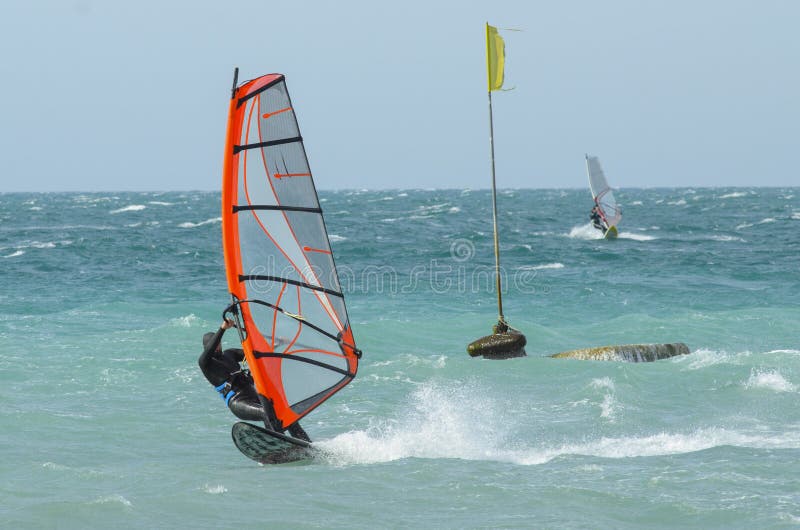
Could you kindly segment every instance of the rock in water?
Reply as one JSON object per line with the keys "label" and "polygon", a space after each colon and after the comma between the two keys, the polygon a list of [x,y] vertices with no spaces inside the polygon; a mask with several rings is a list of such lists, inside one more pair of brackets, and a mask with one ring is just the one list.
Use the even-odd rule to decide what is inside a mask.
{"label": "rock in water", "polygon": [[616,345],[582,349],[558,353],[550,356],[554,358],[567,358],[585,360],[643,362],[649,362],[681,355],[685,355],[690,353],[688,346],[683,343],[670,343],[666,344],[644,344]]}

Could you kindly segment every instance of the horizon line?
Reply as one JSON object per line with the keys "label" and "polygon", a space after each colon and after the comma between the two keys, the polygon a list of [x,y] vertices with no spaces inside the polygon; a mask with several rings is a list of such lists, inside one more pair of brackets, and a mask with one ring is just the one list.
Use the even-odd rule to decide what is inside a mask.
{"label": "horizon line", "polygon": [[[188,189],[159,189],[141,190],[127,189],[71,190],[66,189],[54,190],[16,190],[10,191],[0,190],[0,195],[19,193],[39,194],[54,193],[222,193],[219,189],[188,188]],[[798,185],[783,186],[779,185],[753,185],[749,186],[737,185],[726,186],[716,185],[692,186],[630,186],[612,187],[613,190],[642,190],[665,189],[779,189],[784,188],[791,189],[800,188]],[[347,192],[351,191],[364,192],[418,191],[491,191],[490,187],[480,187],[474,188],[470,187],[460,188],[449,187],[441,188],[425,188],[421,187],[401,188],[368,188],[354,187],[352,188],[318,188],[317,192]],[[589,186],[566,186],[564,187],[499,187],[498,190],[586,190]]]}

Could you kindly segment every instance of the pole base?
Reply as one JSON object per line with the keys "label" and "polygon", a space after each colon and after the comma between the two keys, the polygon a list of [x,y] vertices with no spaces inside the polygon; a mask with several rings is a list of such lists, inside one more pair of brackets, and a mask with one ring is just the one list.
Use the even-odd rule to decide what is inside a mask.
{"label": "pole base", "polygon": [[502,333],[496,333],[479,338],[467,346],[467,351],[470,356],[475,357],[481,356],[485,358],[499,360],[527,356],[524,347],[526,344],[526,339],[524,335],[513,329],[507,331]]}

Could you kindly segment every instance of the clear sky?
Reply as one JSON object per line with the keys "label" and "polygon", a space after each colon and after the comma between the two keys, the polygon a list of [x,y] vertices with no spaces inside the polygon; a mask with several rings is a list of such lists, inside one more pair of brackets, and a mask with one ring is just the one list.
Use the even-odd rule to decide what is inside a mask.
{"label": "clear sky", "polygon": [[796,157],[800,127],[800,1],[770,0],[447,1],[208,1],[9,0],[0,3],[0,71],[0,191],[219,190],[228,99],[234,65],[243,80],[272,72],[285,73],[318,188],[485,188],[490,185],[484,23],[525,31],[503,33],[507,48],[506,85],[514,90],[494,94],[497,175],[499,187],[585,187],[584,152],[600,156],[612,187],[799,185]]}

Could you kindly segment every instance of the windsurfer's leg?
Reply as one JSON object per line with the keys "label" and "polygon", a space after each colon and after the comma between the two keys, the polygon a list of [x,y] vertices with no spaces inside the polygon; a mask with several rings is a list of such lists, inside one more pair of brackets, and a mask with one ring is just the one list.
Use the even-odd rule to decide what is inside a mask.
{"label": "windsurfer's leg", "polygon": [[232,413],[240,419],[254,421],[262,421],[264,418],[264,413],[261,404],[256,400],[237,394],[229,402],[229,407]]}

